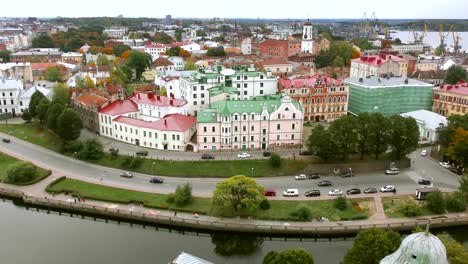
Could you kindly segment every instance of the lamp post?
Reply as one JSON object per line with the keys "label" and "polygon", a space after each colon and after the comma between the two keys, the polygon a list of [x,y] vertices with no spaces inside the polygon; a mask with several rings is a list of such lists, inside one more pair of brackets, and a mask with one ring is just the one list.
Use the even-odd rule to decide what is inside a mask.
{"label": "lamp post", "polygon": [[154,166],[156,163],[157,162],[152,162],[152,175],[154,175]]}
{"label": "lamp post", "polygon": [[251,176],[253,179],[254,173],[254,168],[252,166],[251,171],[252,171]]}
{"label": "lamp post", "polygon": [[351,189],[353,186],[352,178],[353,178],[352,168],[350,166],[349,170],[351,174],[350,181],[351,179]]}

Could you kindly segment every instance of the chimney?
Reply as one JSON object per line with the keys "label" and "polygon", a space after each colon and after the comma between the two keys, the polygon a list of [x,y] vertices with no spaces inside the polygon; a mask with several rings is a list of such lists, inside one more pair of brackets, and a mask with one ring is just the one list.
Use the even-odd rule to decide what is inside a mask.
{"label": "chimney", "polygon": [[140,99],[141,99],[140,94],[137,94],[137,98]]}
{"label": "chimney", "polygon": [[154,93],[153,92],[149,92],[148,95],[149,100],[150,99],[154,98]]}
{"label": "chimney", "polygon": [[159,102],[160,99],[160,95],[157,95],[156,98]]}
{"label": "chimney", "polygon": [[173,104],[174,104],[172,99],[169,101],[171,106],[173,106]]}
{"label": "chimney", "polygon": [[378,61],[377,59],[377,64],[381,64],[382,62],[383,61],[379,59]]}

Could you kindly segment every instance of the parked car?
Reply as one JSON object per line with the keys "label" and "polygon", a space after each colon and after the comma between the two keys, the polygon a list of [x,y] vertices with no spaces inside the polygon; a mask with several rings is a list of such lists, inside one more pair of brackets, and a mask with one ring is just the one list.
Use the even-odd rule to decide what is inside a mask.
{"label": "parked car", "polygon": [[119,175],[122,177],[127,178],[133,178],[134,175],[130,172],[123,172]]}
{"label": "parked car", "polygon": [[463,175],[463,171],[455,167],[450,167],[449,170],[454,173],[458,175]]}
{"label": "parked car", "polygon": [[387,170],[385,170],[385,174],[388,175],[395,175],[399,174],[399,169],[397,168],[391,168]]}
{"label": "parked car", "polygon": [[148,156],[148,151],[144,150],[142,150],[135,153],[137,154],[135,155],[140,156]]}
{"label": "parked car", "polygon": [[308,190],[310,191],[306,191],[305,194],[306,197],[316,197],[321,195],[320,190]]}
{"label": "parked car", "polygon": [[272,189],[266,189],[264,192],[264,196],[276,196],[276,191]]}
{"label": "parked car", "polygon": [[318,174],[311,174],[307,176],[309,180],[310,179],[320,179],[320,175]]}
{"label": "parked car", "polygon": [[295,180],[306,180],[307,178],[308,177],[304,174],[299,174],[301,175],[296,175],[295,178]]}
{"label": "parked car", "polygon": [[343,194],[343,191],[339,189],[335,189],[330,191],[327,193],[331,196],[339,196]]}
{"label": "parked car", "polygon": [[451,167],[449,163],[447,162],[439,162],[439,165],[445,168],[449,169]]}
{"label": "parked car", "polygon": [[354,175],[350,172],[345,172],[340,175],[342,178],[352,177]]}
{"label": "parked car", "polygon": [[283,196],[288,197],[295,197],[299,196],[299,192],[298,189],[288,189],[284,191],[283,192]]}
{"label": "parked car", "polygon": [[241,153],[236,156],[239,158],[250,158],[251,156],[251,155],[245,152],[243,153]]}
{"label": "parked car", "polygon": [[423,185],[431,185],[432,182],[430,182],[432,181],[427,179],[421,178],[418,180],[418,184]]}
{"label": "parked car", "polygon": [[263,157],[270,157],[271,156],[271,152],[269,151],[263,151]]}
{"label": "parked car", "polygon": [[6,143],[10,143],[12,141],[8,138],[3,138],[2,141]]}
{"label": "parked car", "polygon": [[332,182],[328,180],[323,180],[325,181],[321,181],[316,185],[321,186],[332,186]]}
{"label": "parked car", "polygon": [[350,195],[361,194],[361,190],[357,188],[353,188],[346,191],[347,196],[348,195]]}
{"label": "parked car", "polygon": [[427,149],[426,151],[425,149],[421,151],[420,155],[422,156],[426,156],[427,154]]}
{"label": "parked car", "polygon": [[386,185],[386,186],[381,187],[380,191],[383,193],[388,192],[396,192],[396,188],[394,186],[390,185]]}
{"label": "parked car", "polygon": [[213,155],[209,154],[202,154],[201,159],[206,160],[215,159],[215,157]]}
{"label": "parked car", "polygon": [[163,179],[158,177],[152,177],[149,182],[152,183],[162,184],[163,183]]}
{"label": "parked car", "polygon": [[371,187],[364,189],[363,193],[368,194],[376,193],[378,192],[377,188]]}

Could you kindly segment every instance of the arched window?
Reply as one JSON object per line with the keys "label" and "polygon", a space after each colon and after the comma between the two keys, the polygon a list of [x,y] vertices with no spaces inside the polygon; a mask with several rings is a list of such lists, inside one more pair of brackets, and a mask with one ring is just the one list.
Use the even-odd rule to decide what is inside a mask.
{"label": "arched window", "polygon": [[319,105],[320,102],[320,98],[317,98],[317,102]]}
{"label": "arched window", "polygon": [[285,111],[289,111],[289,108],[287,107],[286,106]]}

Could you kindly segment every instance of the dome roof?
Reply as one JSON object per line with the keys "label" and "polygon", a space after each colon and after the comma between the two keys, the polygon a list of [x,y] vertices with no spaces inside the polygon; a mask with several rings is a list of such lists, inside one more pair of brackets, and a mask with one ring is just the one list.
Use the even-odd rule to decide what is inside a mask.
{"label": "dome roof", "polygon": [[427,232],[421,232],[419,233],[411,234],[404,239],[397,251],[381,260],[379,264],[431,264],[435,263],[442,264],[448,264],[445,245],[442,243],[439,238]]}

